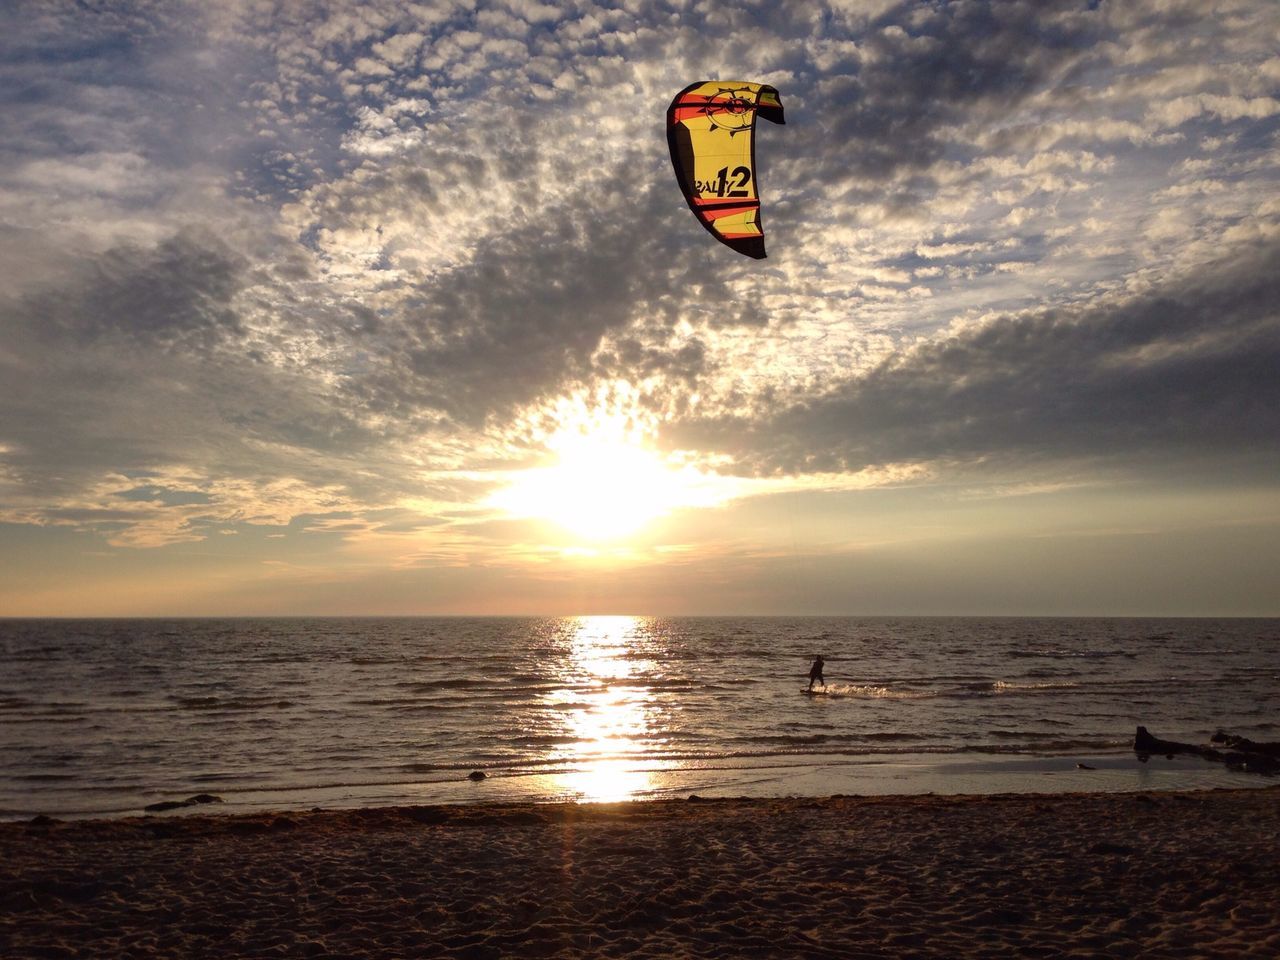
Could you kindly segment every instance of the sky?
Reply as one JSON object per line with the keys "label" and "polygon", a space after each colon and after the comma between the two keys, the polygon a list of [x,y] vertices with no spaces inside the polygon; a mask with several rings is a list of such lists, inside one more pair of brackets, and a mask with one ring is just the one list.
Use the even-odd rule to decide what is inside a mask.
{"label": "sky", "polygon": [[[0,5],[0,615],[557,614],[1280,615],[1280,5],[1271,0],[683,2],[180,2],[21,0]],[[716,242],[695,220],[677,188],[666,141],[666,105],[697,80],[751,81],[778,88],[787,124],[759,124],[755,154],[769,257],[753,261]]]}

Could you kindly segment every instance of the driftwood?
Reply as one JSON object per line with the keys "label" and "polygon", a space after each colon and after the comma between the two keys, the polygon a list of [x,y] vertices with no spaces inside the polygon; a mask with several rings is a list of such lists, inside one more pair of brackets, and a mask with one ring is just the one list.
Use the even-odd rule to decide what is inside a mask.
{"label": "driftwood", "polygon": [[1223,746],[1225,750],[1212,746],[1184,743],[1160,739],[1150,734],[1144,726],[1138,726],[1134,740],[1134,749],[1140,761],[1146,762],[1150,756],[1160,754],[1171,758],[1174,754],[1191,754],[1212,761],[1225,763],[1228,767],[1246,772],[1274,775],[1280,773],[1280,742],[1260,743],[1220,731],[1214,734],[1209,742]]}
{"label": "driftwood", "polygon": [[145,812],[160,812],[207,803],[219,803],[223,802],[221,797],[208,794],[199,794],[180,801],[161,801],[147,805],[143,808]]}

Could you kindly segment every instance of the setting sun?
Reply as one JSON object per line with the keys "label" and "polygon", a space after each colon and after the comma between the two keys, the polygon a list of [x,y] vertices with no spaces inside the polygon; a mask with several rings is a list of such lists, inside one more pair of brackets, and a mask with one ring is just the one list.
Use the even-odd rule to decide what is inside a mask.
{"label": "setting sun", "polygon": [[671,467],[657,454],[617,430],[597,425],[591,432],[565,431],[548,442],[557,455],[554,465],[522,472],[490,500],[492,504],[515,516],[539,518],[555,523],[581,539],[593,541],[615,540],[635,533],[649,522],[679,507],[711,506],[725,499],[711,489],[716,480],[690,467]]}
{"label": "setting sun", "polygon": [[582,435],[564,438],[558,446],[558,461],[552,466],[526,472],[496,498],[494,502],[512,514],[548,519],[584,539],[607,540],[629,535],[681,502],[682,476],[667,469],[655,454],[614,438],[600,441]]}

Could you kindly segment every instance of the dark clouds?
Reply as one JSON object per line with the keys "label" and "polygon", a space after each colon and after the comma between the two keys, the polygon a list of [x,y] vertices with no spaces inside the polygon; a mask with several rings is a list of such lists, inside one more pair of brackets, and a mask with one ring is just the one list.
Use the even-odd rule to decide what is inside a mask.
{"label": "dark clouds", "polygon": [[994,319],[976,329],[894,356],[867,374],[830,387],[823,395],[755,418],[689,422],[672,432],[680,443],[725,449],[760,472],[851,471],[889,463],[993,460],[1000,471],[1048,462],[1102,459],[1122,469],[1199,460],[1194,472],[1229,476],[1243,466],[1254,480],[1272,475],[1280,460],[1280,290],[1280,244],[1273,241],[1238,256],[1208,264],[1142,294],[1112,296],[1095,303]]}
{"label": "dark clouds", "polygon": [[926,171],[955,141],[944,133],[951,124],[997,122],[1016,105],[1040,92],[1051,81],[1058,81],[1083,59],[1093,54],[1103,28],[1103,15],[1078,3],[969,2],[928,7],[905,3],[875,19],[856,50],[815,76],[806,101],[821,134],[846,148],[826,153],[816,174],[825,183],[857,188],[871,180],[870,190],[900,171]]}
{"label": "dark clouds", "polygon": [[[552,208],[517,232],[483,241],[473,262],[421,286],[404,308],[401,340],[394,340],[380,387],[384,404],[393,393],[409,404],[429,407],[473,425],[510,413],[525,404],[597,378],[625,377],[636,379],[673,372],[686,380],[701,371],[705,357],[695,345],[666,345],[663,318],[672,323],[682,289],[696,281],[703,294],[719,302],[729,301],[722,279],[698,277],[692,264],[681,265],[655,233],[637,226],[661,222],[662,192],[651,190],[642,195],[624,198],[585,196]],[[605,338],[634,324],[641,324],[636,336],[623,338],[616,349],[594,357]],[[724,321],[737,312],[730,302]],[[645,341],[646,332],[661,339]]]}
{"label": "dark clouds", "polygon": [[182,234],[166,239],[150,250],[131,245],[107,251],[88,266],[82,287],[49,292],[33,297],[23,313],[30,318],[31,332],[51,339],[51,347],[64,350],[114,337],[121,339],[123,348],[176,349],[202,353],[242,340],[245,330],[230,303],[244,283],[248,262],[214,238]]}
{"label": "dark clouds", "polygon": [[[302,484],[374,487],[373,478],[359,479],[348,459],[367,452],[371,438],[304,365],[268,361],[272,348],[245,327],[237,300],[249,278],[249,262],[213,237],[188,232],[149,248],[131,244],[115,248],[71,272],[58,290],[0,302],[5,334],[0,393],[5,470],[0,479],[6,505],[58,519],[95,512],[90,503],[105,490],[124,490],[136,477],[180,477],[185,490],[220,484],[238,492],[222,501],[223,510],[252,509],[255,488],[293,478]],[[71,514],[53,507],[63,501],[78,504]]]}

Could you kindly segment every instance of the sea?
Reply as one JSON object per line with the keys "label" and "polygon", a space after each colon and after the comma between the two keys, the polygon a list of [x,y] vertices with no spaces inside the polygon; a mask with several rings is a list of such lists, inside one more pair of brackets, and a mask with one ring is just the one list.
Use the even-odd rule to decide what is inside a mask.
{"label": "sea", "polygon": [[[1280,619],[1240,619],[589,616],[550,618],[349,618],[0,620],[0,819],[138,816],[149,805],[207,794],[221,802],[184,806],[164,815],[491,801],[638,801],[673,798],[1153,790],[1274,785],[1273,779],[1191,756],[1138,758],[1131,747],[1138,724],[1162,739],[1204,744],[1217,729],[1263,741],[1280,739]],[[806,694],[811,659],[825,657],[825,692]]]}

